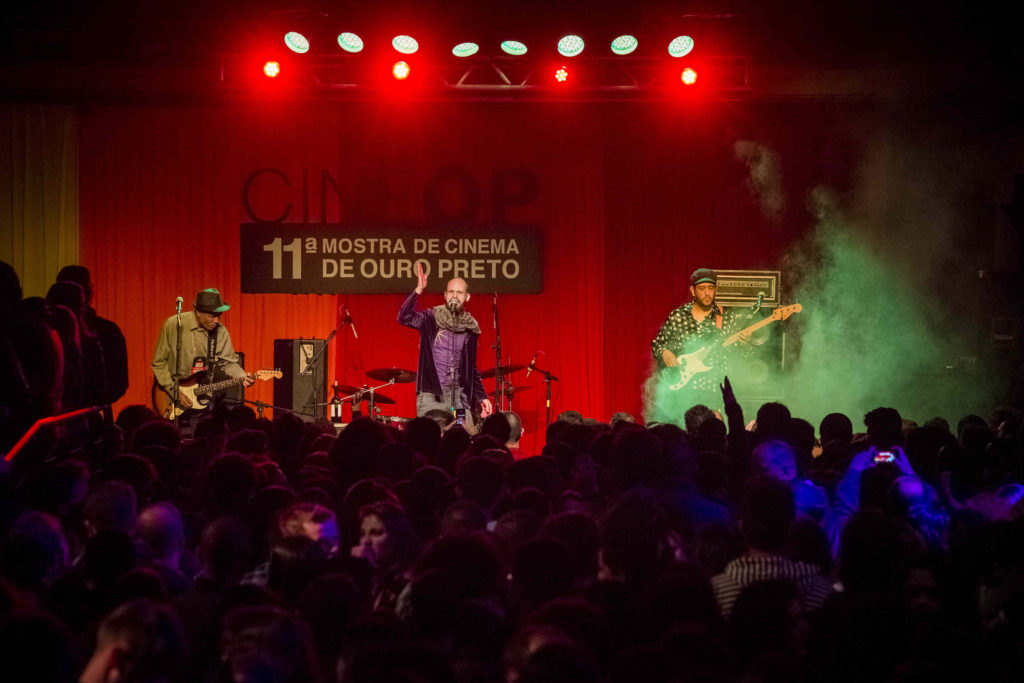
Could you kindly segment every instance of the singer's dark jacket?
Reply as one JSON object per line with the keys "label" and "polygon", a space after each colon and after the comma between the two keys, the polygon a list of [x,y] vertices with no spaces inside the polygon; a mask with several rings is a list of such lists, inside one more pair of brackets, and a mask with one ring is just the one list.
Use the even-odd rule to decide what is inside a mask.
{"label": "singer's dark jacket", "polygon": [[[417,329],[420,333],[419,362],[416,383],[416,392],[433,394],[438,400],[442,400],[442,388],[434,362],[431,346],[435,337],[439,332],[433,309],[415,310],[419,296],[414,290],[400,308],[397,321],[403,325]],[[467,332],[469,337],[466,341],[460,365],[459,378],[473,378],[468,387],[464,387],[469,399],[470,406],[477,410],[487,396],[480,373],[476,366],[476,359],[479,335]]]}

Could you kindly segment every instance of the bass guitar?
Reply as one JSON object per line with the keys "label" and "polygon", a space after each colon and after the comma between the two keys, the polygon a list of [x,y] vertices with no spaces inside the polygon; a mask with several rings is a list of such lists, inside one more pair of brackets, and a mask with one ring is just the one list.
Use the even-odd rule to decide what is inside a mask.
{"label": "bass guitar", "polygon": [[[179,382],[179,391],[183,397],[187,397],[188,401],[181,399],[175,404],[164,389],[154,380],[152,391],[152,401],[154,410],[165,419],[175,419],[187,410],[203,410],[211,403],[211,393],[243,383],[247,377],[264,381],[283,377],[280,369],[264,369],[243,377],[234,378],[212,383],[203,383],[209,377],[206,371],[197,372]],[[188,406],[182,405],[191,402]]]}
{"label": "bass guitar", "polygon": [[711,366],[704,363],[708,355],[713,351],[730,346],[738,341],[742,336],[750,334],[773,322],[787,319],[794,313],[802,312],[802,305],[798,303],[792,305],[780,307],[774,310],[771,315],[727,337],[719,344],[710,344],[692,352],[677,356],[670,351],[666,351],[666,373],[673,378],[679,373],[678,380],[668,386],[670,390],[679,390],[686,386],[695,376],[711,370]]}

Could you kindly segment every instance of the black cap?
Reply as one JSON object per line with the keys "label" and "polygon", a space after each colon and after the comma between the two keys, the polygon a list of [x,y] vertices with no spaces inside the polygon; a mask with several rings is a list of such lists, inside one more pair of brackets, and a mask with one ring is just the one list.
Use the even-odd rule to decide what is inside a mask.
{"label": "black cap", "polygon": [[706,282],[710,282],[717,285],[717,273],[713,270],[705,268],[701,268],[694,271],[691,276],[690,281],[691,286],[694,286],[700,283]]}

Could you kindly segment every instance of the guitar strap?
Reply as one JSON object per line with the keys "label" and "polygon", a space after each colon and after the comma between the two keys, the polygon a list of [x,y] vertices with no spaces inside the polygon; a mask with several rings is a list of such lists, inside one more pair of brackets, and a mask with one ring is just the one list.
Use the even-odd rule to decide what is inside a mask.
{"label": "guitar strap", "polygon": [[216,366],[216,348],[217,334],[219,327],[219,325],[212,330],[208,332],[207,366],[210,376],[211,382],[213,377],[213,371]]}
{"label": "guitar strap", "polygon": [[718,313],[720,314],[716,314],[715,319],[716,326],[719,330],[723,328],[723,318],[722,314]]}

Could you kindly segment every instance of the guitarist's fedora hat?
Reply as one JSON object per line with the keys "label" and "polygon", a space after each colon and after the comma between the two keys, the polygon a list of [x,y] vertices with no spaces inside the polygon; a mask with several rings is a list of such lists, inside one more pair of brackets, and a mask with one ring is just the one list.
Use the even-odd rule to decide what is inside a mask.
{"label": "guitarist's fedora hat", "polygon": [[211,314],[220,314],[229,310],[230,306],[223,301],[218,290],[214,288],[208,288],[197,293],[194,304],[196,310]]}
{"label": "guitarist's fedora hat", "polygon": [[709,282],[717,284],[717,274],[714,270],[706,268],[699,268],[692,273],[690,280],[691,287],[704,282]]}

